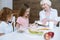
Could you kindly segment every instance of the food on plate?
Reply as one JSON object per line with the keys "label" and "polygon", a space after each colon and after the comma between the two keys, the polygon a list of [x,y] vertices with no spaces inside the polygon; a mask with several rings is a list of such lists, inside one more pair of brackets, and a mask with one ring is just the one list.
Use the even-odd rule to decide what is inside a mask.
{"label": "food on plate", "polygon": [[29,31],[31,34],[35,34],[42,35],[44,33],[41,31],[29,29]]}
{"label": "food on plate", "polygon": [[37,29],[40,30],[51,30],[48,28],[39,28],[41,29]]}

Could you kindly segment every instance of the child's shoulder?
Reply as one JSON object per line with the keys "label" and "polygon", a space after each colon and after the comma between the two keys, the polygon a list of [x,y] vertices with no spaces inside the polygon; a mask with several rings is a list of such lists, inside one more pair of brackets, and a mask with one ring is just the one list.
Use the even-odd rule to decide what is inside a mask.
{"label": "child's shoulder", "polygon": [[0,24],[0,26],[4,27],[8,25],[6,22],[2,21]]}
{"label": "child's shoulder", "polygon": [[18,17],[18,19],[22,19],[22,17]]}

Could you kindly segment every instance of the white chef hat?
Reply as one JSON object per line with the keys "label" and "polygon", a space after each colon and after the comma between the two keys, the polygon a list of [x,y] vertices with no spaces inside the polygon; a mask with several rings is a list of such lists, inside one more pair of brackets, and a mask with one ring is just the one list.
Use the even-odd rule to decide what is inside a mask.
{"label": "white chef hat", "polygon": [[46,3],[47,4],[50,6],[51,6],[51,1],[49,0],[41,0],[40,4],[42,5]]}

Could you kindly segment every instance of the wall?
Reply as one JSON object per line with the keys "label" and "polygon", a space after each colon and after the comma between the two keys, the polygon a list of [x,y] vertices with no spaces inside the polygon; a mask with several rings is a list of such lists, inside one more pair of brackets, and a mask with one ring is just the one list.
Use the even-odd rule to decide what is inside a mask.
{"label": "wall", "polygon": [[4,8],[2,7],[7,7],[13,9],[13,0],[0,0],[0,9]]}

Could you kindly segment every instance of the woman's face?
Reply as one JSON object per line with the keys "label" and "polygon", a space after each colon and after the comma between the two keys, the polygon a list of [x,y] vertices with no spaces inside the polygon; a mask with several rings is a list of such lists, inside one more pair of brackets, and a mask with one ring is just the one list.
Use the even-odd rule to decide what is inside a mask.
{"label": "woman's face", "polygon": [[42,7],[44,10],[48,10],[49,9],[49,5],[45,3],[46,4],[42,4]]}
{"label": "woman's face", "polygon": [[29,15],[30,9],[31,8],[26,9],[26,11],[24,15],[26,17],[30,16]]}

